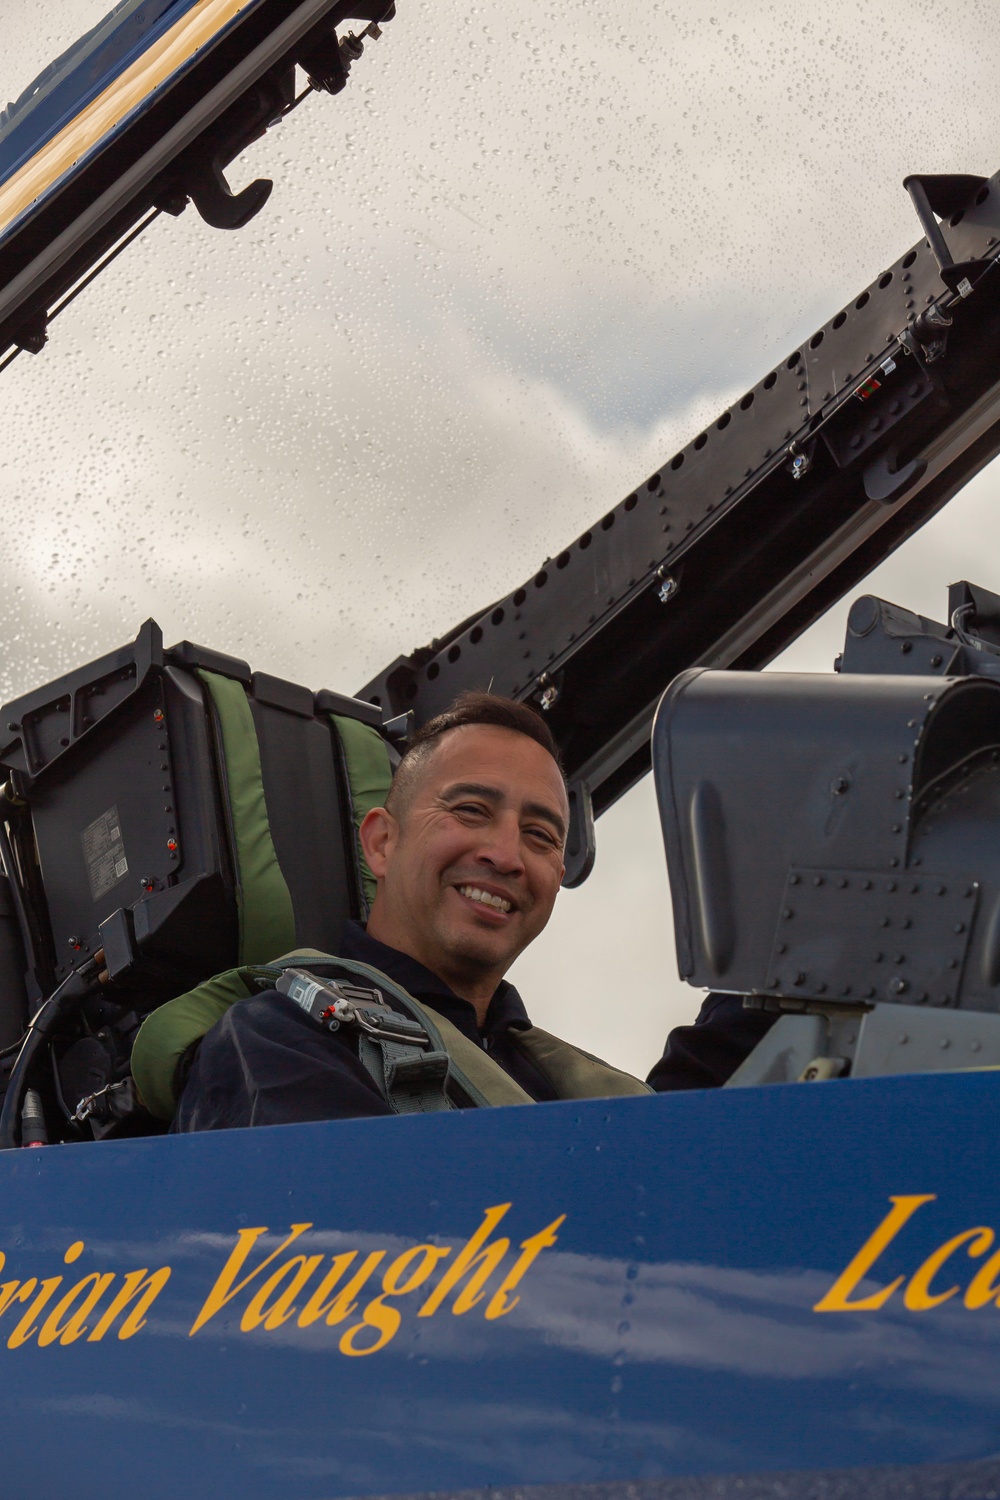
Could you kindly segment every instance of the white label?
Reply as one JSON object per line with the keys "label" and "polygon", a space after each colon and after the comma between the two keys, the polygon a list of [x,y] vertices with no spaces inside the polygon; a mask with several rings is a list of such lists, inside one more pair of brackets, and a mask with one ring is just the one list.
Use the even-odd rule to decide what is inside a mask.
{"label": "white label", "polygon": [[92,897],[95,902],[106,894],[128,871],[128,864],[123,843],[117,807],[112,806],[84,830],[81,837]]}

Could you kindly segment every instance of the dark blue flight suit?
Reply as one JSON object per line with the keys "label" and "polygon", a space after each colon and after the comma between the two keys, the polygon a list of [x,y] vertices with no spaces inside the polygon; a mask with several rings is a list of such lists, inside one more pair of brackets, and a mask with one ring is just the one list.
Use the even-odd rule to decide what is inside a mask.
{"label": "dark blue flight suit", "polygon": [[[172,1130],[185,1131],[391,1114],[349,1036],[322,1030],[295,1002],[273,990],[236,1003],[203,1039],[190,1067]],[[479,1028],[474,1007],[418,962],[370,937],[359,923],[351,922],[346,925],[338,956],[376,968],[455,1025],[470,1040],[479,1045],[537,1102],[557,1099],[552,1084],[511,1041],[508,1033],[531,1025],[515,986],[503,980],[492,997],[483,1028]],[[663,1057],[655,1066],[648,1081],[656,1091],[722,1084],[774,1018],[742,1010],[738,999],[710,995],[695,1025],[672,1031]]]}

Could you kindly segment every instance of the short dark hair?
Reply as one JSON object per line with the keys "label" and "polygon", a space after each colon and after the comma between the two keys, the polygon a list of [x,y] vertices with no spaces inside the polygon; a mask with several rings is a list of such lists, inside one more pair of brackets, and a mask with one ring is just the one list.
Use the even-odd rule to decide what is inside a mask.
{"label": "short dark hair", "polygon": [[509,698],[482,691],[468,690],[460,694],[445,711],[431,719],[415,732],[396,770],[385,805],[390,812],[396,812],[407,802],[418,773],[439,739],[451,730],[471,726],[489,726],[507,729],[532,739],[552,757],[565,781],[557,744],[545,720],[532,706]]}

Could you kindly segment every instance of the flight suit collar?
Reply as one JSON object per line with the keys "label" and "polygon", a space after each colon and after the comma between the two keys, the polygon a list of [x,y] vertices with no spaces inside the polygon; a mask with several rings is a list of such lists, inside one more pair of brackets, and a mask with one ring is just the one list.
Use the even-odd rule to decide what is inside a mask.
{"label": "flight suit collar", "polygon": [[362,962],[379,970],[410,993],[419,1002],[428,1004],[459,1028],[467,1038],[480,1043],[510,1029],[525,1030],[532,1025],[517,989],[507,981],[501,981],[491,999],[483,1028],[479,1028],[474,1007],[466,1000],[456,995],[447,984],[418,961],[370,936],[360,922],[350,921],[345,925],[338,955],[350,961]]}

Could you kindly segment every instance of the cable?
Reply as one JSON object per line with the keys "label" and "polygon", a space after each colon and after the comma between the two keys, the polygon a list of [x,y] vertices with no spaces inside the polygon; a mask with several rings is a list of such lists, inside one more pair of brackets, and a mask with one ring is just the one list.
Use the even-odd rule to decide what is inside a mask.
{"label": "cable", "polygon": [[[109,252],[97,262],[94,266],[52,310],[45,318],[44,323],[45,328],[104,270],[158,217],[163,210],[155,208]],[[22,346],[18,346],[5,358],[0,362],[0,374],[24,351]]]}
{"label": "cable", "polygon": [[65,1018],[83,999],[95,989],[98,966],[96,959],[91,958],[68,976],[44,1002],[31,1021],[10,1076],[0,1115],[0,1150],[17,1148],[22,1109],[35,1062],[50,1037]]}
{"label": "cable", "polygon": [[63,310],[147,228],[164,210],[155,208],[107,254],[90,271],[53,309],[46,321],[48,325]]}

